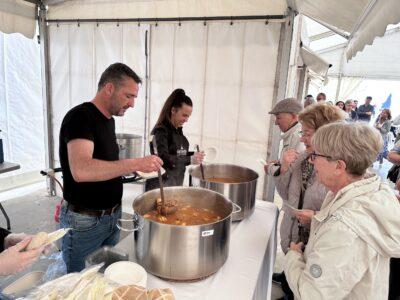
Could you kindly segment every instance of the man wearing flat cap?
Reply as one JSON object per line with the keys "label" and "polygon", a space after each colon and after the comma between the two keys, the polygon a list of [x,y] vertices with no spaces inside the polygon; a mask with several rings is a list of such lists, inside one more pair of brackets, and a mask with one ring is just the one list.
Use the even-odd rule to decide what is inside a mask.
{"label": "man wearing flat cap", "polygon": [[[283,153],[289,149],[296,149],[299,153],[305,149],[304,144],[300,142],[300,136],[301,126],[298,122],[298,115],[303,108],[302,104],[298,100],[294,98],[288,98],[278,102],[269,113],[275,115],[275,125],[277,125],[282,132],[281,139],[283,144],[281,148],[280,157],[281,159]],[[268,164],[264,166],[265,172],[272,176],[279,168],[277,160],[277,165]]]}

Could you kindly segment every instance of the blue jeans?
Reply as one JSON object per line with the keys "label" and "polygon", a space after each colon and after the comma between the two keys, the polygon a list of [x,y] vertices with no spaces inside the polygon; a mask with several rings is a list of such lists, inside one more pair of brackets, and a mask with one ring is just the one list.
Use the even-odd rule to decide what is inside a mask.
{"label": "blue jeans", "polygon": [[78,272],[85,268],[85,259],[90,254],[103,246],[113,246],[117,244],[119,240],[119,229],[116,227],[117,221],[121,216],[121,208],[118,208],[113,214],[100,217],[81,214],[67,210],[67,205],[63,205],[61,210],[60,219],[60,228],[73,228],[63,237],[62,244],[62,255],[67,267],[67,272]]}

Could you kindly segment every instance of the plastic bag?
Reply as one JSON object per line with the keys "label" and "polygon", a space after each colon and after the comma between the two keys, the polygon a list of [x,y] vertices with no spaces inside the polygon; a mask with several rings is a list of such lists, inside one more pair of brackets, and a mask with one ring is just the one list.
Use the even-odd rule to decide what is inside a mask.
{"label": "plastic bag", "polygon": [[65,263],[62,257],[62,252],[56,252],[58,253],[54,253],[48,257],[49,260],[53,260],[53,261],[48,267],[44,276],[43,277],[42,281],[45,282],[51,281],[64,275],[67,274],[67,268]]}

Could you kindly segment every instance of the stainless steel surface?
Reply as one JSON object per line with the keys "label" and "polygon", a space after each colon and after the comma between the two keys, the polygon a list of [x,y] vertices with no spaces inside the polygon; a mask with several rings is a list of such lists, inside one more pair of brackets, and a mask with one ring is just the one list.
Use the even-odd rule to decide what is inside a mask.
{"label": "stainless steel surface", "polygon": [[[193,186],[202,187],[222,194],[233,202],[240,206],[242,210],[240,213],[237,213],[232,216],[232,221],[238,221],[248,217],[254,212],[258,174],[254,171],[248,168],[235,165],[225,164],[208,164],[204,166],[204,170],[205,180],[202,179],[201,170],[199,166],[194,167],[190,171]],[[241,183],[232,183],[212,182],[208,179],[213,177],[216,178],[233,178],[240,179]]]}
{"label": "stainless steel surface", "polygon": [[115,262],[122,261],[128,261],[130,256],[126,253],[125,253],[120,250],[107,246],[105,246],[95,251],[86,257],[85,262],[85,266],[88,267],[102,263],[104,263],[104,267],[103,265],[99,272],[104,272],[105,269],[110,265]]}
{"label": "stainless steel surface", "polygon": [[142,136],[132,134],[116,133],[117,143],[119,147],[119,158],[121,159],[142,157]]}
{"label": "stainless steel surface", "polygon": [[136,198],[133,204],[137,224],[134,236],[136,246],[135,251],[137,262],[143,266],[147,271],[155,275],[166,279],[182,281],[187,280],[194,280],[206,277],[216,272],[225,262],[228,256],[229,248],[231,217],[233,210],[233,203],[222,195],[205,189],[189,187],[168,187],[164,189],[166,199],[176,199],[179,204],[188,204],[192,206],[212,209],[221,216],[221,220],[212,224],[189,226],[181,226],[158,223],[141,217],[154,207],[155,201],[160,194],[158,189],[149,191]]}

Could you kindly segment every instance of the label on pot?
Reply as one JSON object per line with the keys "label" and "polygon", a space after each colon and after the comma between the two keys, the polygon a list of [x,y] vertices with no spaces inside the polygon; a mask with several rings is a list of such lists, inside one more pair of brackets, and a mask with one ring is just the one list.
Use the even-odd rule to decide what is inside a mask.
{"label": "label on pot", "polygon": [[210,236],[214,234],[214,230],[208,230],[206,231],[202,231],[202,234],[201,232],[202,237],[205,237]]}

